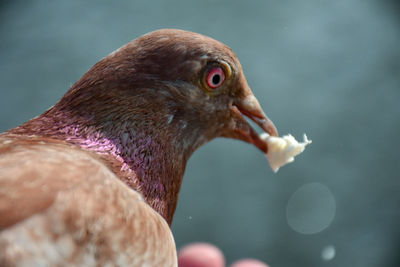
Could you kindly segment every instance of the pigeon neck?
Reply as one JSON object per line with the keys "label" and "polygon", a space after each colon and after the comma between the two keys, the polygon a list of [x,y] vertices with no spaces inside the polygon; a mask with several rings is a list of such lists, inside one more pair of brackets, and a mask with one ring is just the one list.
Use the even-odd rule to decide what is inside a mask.
{"label": "pigeon neck", "polygon": [[195,149],[205,141],[197,136],[184,136],[186,125],[181,122],[177,124],[172,123],[172,116],[166,116],[162,122],[157,122],[148,117],[146,121],[141,121],[134,117],[130,120],[126,120],[119,123],[117,118],[109,118],[105,121],[96,121],[91,118],[73,117],[75,116],[51,109],[40,116],[10,131],[17,134],[32,134],[66,141],[71,144],[79,146],[86,150],[92,151],[99,155],[116,175],[131,188],[141,193],[149,205],[154,209],[171,224],[187,160]]}

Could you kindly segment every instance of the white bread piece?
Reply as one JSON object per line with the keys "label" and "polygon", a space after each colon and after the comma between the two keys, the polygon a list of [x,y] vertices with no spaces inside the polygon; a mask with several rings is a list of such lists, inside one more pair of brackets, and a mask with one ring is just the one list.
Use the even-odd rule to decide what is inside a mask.
{"label": "white bread piece", "polygon": [[268,145],[268,151],[266,155],[270,166],[272,170],[276,173],[280,167],[286,164],[294,161],[294,157],[303,152],[307,145],[312,143],[312,141],[307,139],[306,133],[303,136],[303,142],[298,142],[293,136],[289,134],[282,137],[269,136],[268,134],[264,133],[259,136],[266,141]]}

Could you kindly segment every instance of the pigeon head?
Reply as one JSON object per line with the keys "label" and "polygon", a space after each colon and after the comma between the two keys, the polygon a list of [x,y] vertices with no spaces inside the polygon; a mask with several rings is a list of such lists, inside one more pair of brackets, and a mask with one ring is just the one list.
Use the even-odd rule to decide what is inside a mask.
{"label": "pigeon head", "polygon": [[[92,106],[92,117],[104,124],[110,118],[110,114],[120,114],[121,119],[116,119],[114,123],[123,124],[125,120],[145,123],[162,132],[166,130],[178,136],[179,140],[186,141],[188,146],[195,148],[216,137],[226,137],[238,139],[254,144],[265,153],[267,149],[266,143],[260,139],[245,118],[247,117],[256,123],[268,134],[276,136],[277,132],[275,127],[265,114],[248,86],[239,61],[231,49],[225,45],[211,38],[196,33],[185,31],[168,29],[151,32],[129,43],[115,51],[95,65],[78,81],[63,99],[59,105],[66,109],[74,108],[83,109],[86,114]],[[156,126],[151,122],[157,122]]]}
{"label": "pigeon head", "polygon": [[112,53],[97,63],[72,86],[56,105],[38,117],[16,128],[10,132],[34,134],[63,140],[99,154],[121,179],[133,188],[141,192],[149,204],[171,223],[180,186],[187,160],[196,148],[216,137],[225,137],[237,139],[253,144],[263,152],[267,152],[268,147],[246,120],[246,116],[270,135],[277,136],[277,129],[264,113],[248,85],[237,57],[229,47],[211,38],[188,31],[167,29],[151,32],[130,42]]}

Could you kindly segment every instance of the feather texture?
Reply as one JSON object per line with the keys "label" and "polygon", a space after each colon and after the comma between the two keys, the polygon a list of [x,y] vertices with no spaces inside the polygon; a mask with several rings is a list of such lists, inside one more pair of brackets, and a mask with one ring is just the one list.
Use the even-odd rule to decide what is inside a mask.
{"label": "feather texture", "polygon": [[174,240],[164,219],[147,204],[139,193],[130,189],[122,182],[103,163],[99,157],[65,143],[41,138],[35,136],[23,138],[12,136],[1,136],[0,164],[1,168],[0,187],[2,191],[0,195],[0,266],[55,266],[59,265],[106,266],[176,266],[176,261]]}
{"label": "feather texture", "polygon": [[[63,265],[88,266],[177,266],[175,245],[169,226],[172,221],[187,160],[198,147],[216,137],[227,137],[242,140],[255,145],[263,152],[267,152],[268,146],[245,120],[244,116],[249,117],[270,135],[277,135],[276,129],[266,116],[248,86],[238,60],[230,48],[210,38],[194,33],[177,30],[160,30],[145,35],[127,44],[100,61],[78,80],[54,106],[42,114],[23,124],[0,135],[0,266],[59,266]],[[224,79],[217,88],[209,88],[203,80],[211,68],[220,68],[224,73]]]}

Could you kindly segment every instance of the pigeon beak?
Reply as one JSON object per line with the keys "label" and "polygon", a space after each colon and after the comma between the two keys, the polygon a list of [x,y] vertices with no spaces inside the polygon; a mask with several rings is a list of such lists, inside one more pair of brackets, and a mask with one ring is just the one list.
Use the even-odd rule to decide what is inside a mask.
{"label": "pigeon beak", "polygon": [[230,125],[230,131],[223,135],[223,136],[242,140],[246,142],[254,144],[258,148],[264,153],[267,153],[268,147],[266,143],[256,132],[245,119],[244,116],[248,117],[248,118],[254,122],[265,132],[272,136],[279,136],[276,128],[272,121],[266,116],[261,107],[258,101],[253,94],[249,94],[242,98],[236,99],[231,103],[230,108],[231,113],[233,120],[233,124]]}
{"label": "pigeon beak", "polygon": [[233,103],[234,107],[235,105],[241,113],[246,116],[258,125],[267,133],[272,136],[278,136],[278,133],[276,128],[272,121],[266,116],[261,107],[258,101],[255,97],[254,95],[249,95],[240,101],[236,103]]}

